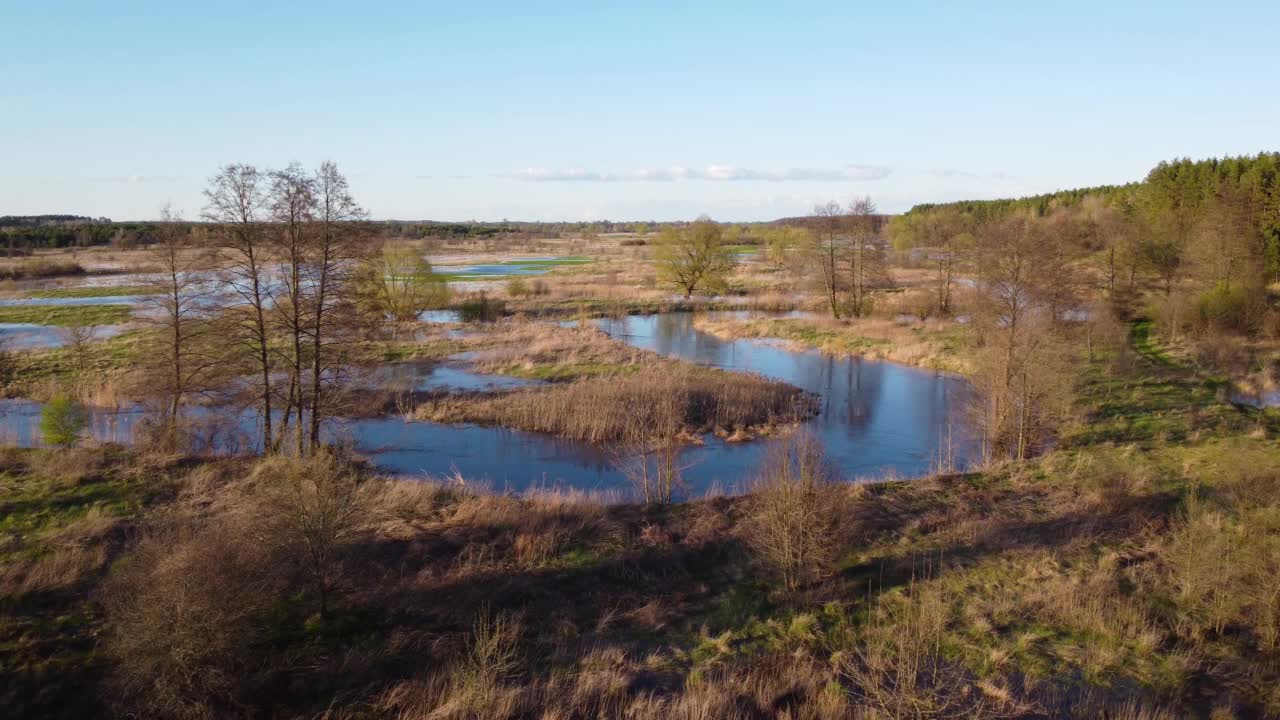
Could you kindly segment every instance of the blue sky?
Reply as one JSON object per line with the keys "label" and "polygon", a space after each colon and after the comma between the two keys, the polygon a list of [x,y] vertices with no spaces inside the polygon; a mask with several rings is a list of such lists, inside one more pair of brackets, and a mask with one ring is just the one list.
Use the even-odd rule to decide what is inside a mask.
{"label": "blue sky", "polygon": [[0,215],[58,212],[151,219],[166,201],[193,217],[200,212],[203,183],[221,164],[337,161],[374,217],[412,219],[681,219],[704,213],[721,220],[756,220],[805,213],[817,202],[870,194],[884,211],[901,212],[916,202],[1020,195],[1076,186],[1137,180],[1158,160],[1280,150],[1280,53],[1275,49],[1280,3],[1182,2],[966,3],[884,2],[785,3],[275,2],[76,2],[0,0]]}

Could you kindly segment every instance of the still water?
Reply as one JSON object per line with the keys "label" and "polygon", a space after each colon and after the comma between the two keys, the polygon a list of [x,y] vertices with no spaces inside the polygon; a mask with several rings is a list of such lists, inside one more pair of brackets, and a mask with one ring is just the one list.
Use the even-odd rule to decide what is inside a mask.
{"label": "still water", "polygon": [[[633,345],[728,370],[754,372],[794,384],[821,396],[821,413],[805,425],[822,439],[833,464],[845,478],[919,475],[930,471],[948,445],[955,464],[963,466],[972,456],[973,447],[958,417],[970,393],[967,383],[955,377],[883,362],[791,351],[765,341],[723,341],[693,328],[693,315],[677,313],[598,321],[602,330]],[[411,422],[394,415],[380,418],[332,421],[326,430],[331,439],[350,441],[384,470],[401,474],[443,476],[456,474],[495,490],[523,490],[535,487],[570,487],[588,490],[628,490],[626,478],[614,468],[607,448],[543,435],[499,428]],[[703,445],[687,448],[683,457],[687,495],[696,496],[714,488],[732,493],[757,471],[765,442],[730,443],[708,436]],[[502,390],[525,382],[476,374],[448,365],[390,366],[381,376],[390,385],[419,389],[452,388]],[[39,406],[28,401],[4,401],[0,403],[0,428],[7,442],[24,445],[36,444]],[[93,411],[92,435],[99,440],[127,441],[140,411],[130,408]],[[230,415],[208,444],[246,450],[251,444],[259,420],[251,413]]]}

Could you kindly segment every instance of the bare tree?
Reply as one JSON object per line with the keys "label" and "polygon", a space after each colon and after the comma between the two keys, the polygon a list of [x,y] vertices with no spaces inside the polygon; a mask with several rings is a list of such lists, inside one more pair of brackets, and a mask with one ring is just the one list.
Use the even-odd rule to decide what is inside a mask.
{"label": "bare tree", "polygon": [[385,487],[377,479],[364,477],[358,467],[345,458],[322,449],[307,459],[276,458],[264,461],[257,469],[260,498],[255,533],[262,544],[292,562],[316,592],[321,618],[327,617],[333,594],[342,588],[344,552],[374,523],[378,495]]}
{"label": "bare tree", "polygon": [[846,216],[840,205],[834,201],[821,205],[815,206],[812,217],[812,231],[807,237],[806,257],[809,262],[815,264],[833,318],[840,318],[840,303],[839,296],[844,286],[841,269],[842,250]]}
{"label": "bare tree", "polygon": [[82,324],[67,326],[61,329],[61,333],[65,346],[71,354],[76,367],[76,373],[82,376],[88,371],[89,358],[92,342],[96,334],[96,326]]}
{"label": "bare tree", "polygon": [[1069,348],[1060,335],[1058,318],[1060,249],[1054,247],[1042,224],[1046,221],[1021,213],[988,225],[981,232],[979,291],[982,297],[977,325],[984,345],[975,379],[981,400],[976,419],[985,432],[987,459],[1010,457],[1022,460],[1068,412],[1070,389]]}
{"label": "bare tree", "polygon": [[150,389],[163,397],[164,430],[171,440],[174,436],[182,404],[188,395],[205,389],[222,360],[221,353],[212,352],[206,342],[210,335],[207,279],[201,269],[206,266],[204,254],[192,241],[190,232],[182,226],[182,218],[166,205],[162,210],[155,241],[148,249],[153,261],[161,268],[161,281],[157,286],[158,292],[143,299],[143,305],[154,311],[141,316],[158,328],[156,352],[150,354],[150,363],[155,365]]}
{"label": "bare tree", "polygon": [[341,361],[341,342],[344,329],[351,330],[356,323],[340,314],[340,308],[352,306],[353,272],[357,263],[368,254],[367,234],[356,224],[365,218],[365,213],[352,196],[346,179],[333,162],[324,162],[312,180],[315,197],[315,228],[311,261],[309,265],[311,362],[311,389],[310,444],[313,452],[319,447],[322,418],[330,413],[332,402],[325,383],[335,382]]}
{"label": "bare tree", "polygon": [[929,244],[928,255],[934,271],[935,303],[940,313],[947,316],[951,313],[953,305],[952,289],[956,276],[960,272],[973,248],[973,237],[970,232],[971,221],[967,215],[939,210],[925,216],[925,226],[926,240]]}
{"label": "bare tree", "polygon": [[217,239],[221,245],[225,284],[231,295],[227,318],[234,341],[243,354],[256,367],[259,383],[258,394],[263,422],[262,445],[265,454],[274,451],[272,387],[272,351],[268,316],[274,292],[268,274],[269,253],[265,237],[263,213],[268,201],[265,174],[251,165],[231,164],[223,167],[211,180],[205,192],[206,204],[203,217],[216,225]]}
{"label": "bare tree", "polygon": [[304,354],[307,348],[305,336],[310,322],[306,315],[307,308],[305,284],[308,266],[309,233],[315,209],[315,196],[313,180],[296,162],[283,170],[271,172],[270,211],[274,226],[272,235],[276,250],[277,269],[282,291],[278,293],[273,306],[275,320],[287,339],[277,350],[287,370],[288,384],[279,433],[276,440],[277,447],[282,446],[292,415],[296,416],[295,433],[295,452],[301,456],[306,451],[305,389],[303,383],[303,369],[309,364]]}
{"label": "bare tree", "polygon": [[848,209],[848,227],[849,235],[846,262],[848,268],[849,310],[856,318],[869,314],[872,308],[870,294],[873,289],[888,285],[890,281],[885,244],[881,233],[882,219],[876,215],[876,206],[869,196],[853,200]]}

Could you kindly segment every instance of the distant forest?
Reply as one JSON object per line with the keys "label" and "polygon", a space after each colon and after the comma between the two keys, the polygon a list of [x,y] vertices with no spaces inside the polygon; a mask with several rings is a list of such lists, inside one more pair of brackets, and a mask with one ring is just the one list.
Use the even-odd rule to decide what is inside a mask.
{"label": "distant forest", "polygon": [[[115,222],[105,217],[96,218],[76,215],[34,215],[30,216],[0,216],[0,247],[8,248],[11,253],[22,254],[34,250],[107,245],[124,248],[150,244],[155,241],[160,223],[149,221]],[[645,232],[680,223],[594,221],[590,222],[450,222],[389,220],[372,222],[392,237],[437,239],[441,240],[520,236],[545,236],[565,233],[595,235],[601,234]],[[195,226],[203,223],[189,222]]]}
{"label": "distant forest", "polygon": [[1202,160],[1180,159],[1158,163],[1142,182],[1068,190],[1022,198],[918,205],[891,221],[889,230],[895,246],[900,249],[936,246],[940,240],[1021,213],[1038,218],[1073,218],[1064,226],[1086,235],[1092,244],[1121,243],[1116,250],[1170,278],[1196,264],[1215,267],[1216,279],[1224,282],[1246,267],[1258,271],[1257,281],[1280,282],[1280,152],[1266,152],[1255,155]]}

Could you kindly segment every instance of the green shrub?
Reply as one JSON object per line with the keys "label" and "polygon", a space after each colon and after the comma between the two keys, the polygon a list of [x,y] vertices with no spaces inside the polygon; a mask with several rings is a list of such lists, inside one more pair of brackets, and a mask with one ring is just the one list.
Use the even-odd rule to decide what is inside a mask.
{"label": "green shrub", "polygon": [[1217,329],[1244,332],[1252,331],[1256,326],[1264,308],[1257,292],[1243,285],[1219,282],[1213,289],[1201,294],[1198,299],[1197,306],[1200,323]]}
{"label": "green shrub", "polygon": [[530,289],[527,282],[522,278],[518,277],[514,277],[507,281],[507,294],[512,297],[520,297],[530,294]]}
{"label": "green shrub", "polygon": [[87,414],[83,406],[68,396],[60,395],[49,401],[42,410],[39,428],[46,444],[66,449],[72,447],[83,434],[88,424]]}
{"label": "green shrub", "polygon": [[506,308],[504,301],[487,297],[485,293],[481,291],[478,295],[461,302],[458,307],[460,318],[463,322],[494,322],[505,314]]}

